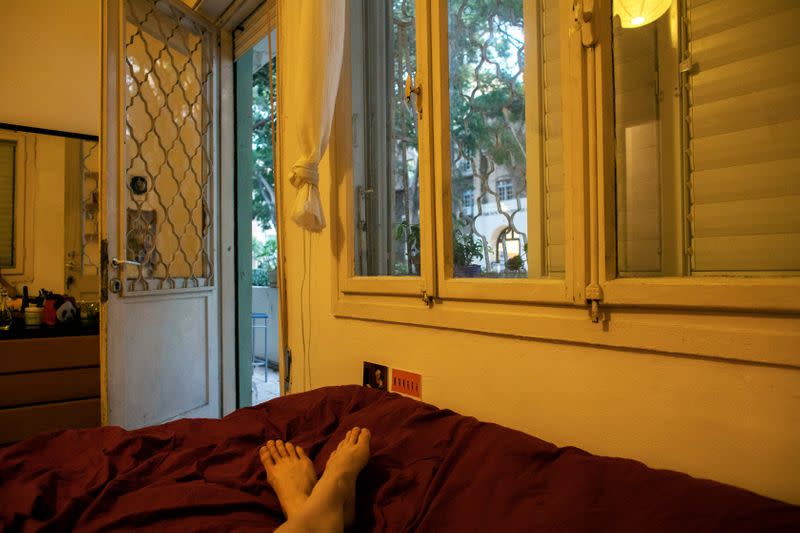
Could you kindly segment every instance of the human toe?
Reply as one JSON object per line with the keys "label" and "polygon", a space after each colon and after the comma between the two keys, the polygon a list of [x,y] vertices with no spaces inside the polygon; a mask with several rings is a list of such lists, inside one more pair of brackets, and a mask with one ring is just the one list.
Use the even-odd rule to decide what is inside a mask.
{"label": "human toe", "polygon": [[291,442],[287,442],[285,443],[285,447],[287,454],[287,456],[291,459],[295,459],[298,457],[296,451],[295,447]]}
{"label": "human toe", "polygon": [[281,440],[277,440],[275,445],[278,453],[281,458],[287,458],[288,456],[284,442]]}

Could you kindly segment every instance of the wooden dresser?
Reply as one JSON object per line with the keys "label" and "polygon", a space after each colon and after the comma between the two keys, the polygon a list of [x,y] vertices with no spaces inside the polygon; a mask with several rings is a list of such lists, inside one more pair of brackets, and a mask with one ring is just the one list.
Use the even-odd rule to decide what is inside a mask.
{"label": "wooden dresser", "polygon": [[60,429],[93,427],[100,425],[99,337],[95,335],[1,340],[0,345],[0,444],[13,442],[38,433]]}

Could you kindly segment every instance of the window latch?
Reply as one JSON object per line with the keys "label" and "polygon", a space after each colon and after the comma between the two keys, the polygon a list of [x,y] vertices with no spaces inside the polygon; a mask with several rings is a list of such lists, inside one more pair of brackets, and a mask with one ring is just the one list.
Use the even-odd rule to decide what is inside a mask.
{"label": "window latch", "polygon": [[421,101],[422,85],[414,85],[414,80],[411,74],[406,75],[405,88],[405,97],[406,101],[410,106],[411,102],[411,95],[412,93],[416,95],[415,101],[417,110],[418,116],[421,121],[422,117],[422,99]]}
{"label": "window latch", "polygon": [[590,318],[593,323],[598,323],[600,319],[599,305],[603,297],[602,290],[599,284],[595,283],[590,283],[586,288],[586,297],[587,301],[590,305]]}
{"label": "window latch", "polygon": [[428,295],[427,291],[422,291],[422,299],[424,303],[427,307],[432,307],[434,303],[434,300],[432,296]]}

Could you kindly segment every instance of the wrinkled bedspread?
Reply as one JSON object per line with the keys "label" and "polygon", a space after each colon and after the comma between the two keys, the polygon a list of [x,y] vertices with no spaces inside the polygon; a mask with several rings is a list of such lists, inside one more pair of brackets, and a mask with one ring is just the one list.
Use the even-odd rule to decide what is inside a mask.
{"label": "wrinkled bedspread", "polygon": [[266,531],[283,522],[279,504],[267,481],[256,451],[265,440],[280,438],[304,446],[320,475],[330,454],[349,428],[356,425],[373,430],[372,458],[358,480],[356,530],[398,532],[631,531],[800,531],[800,509],[732,487],[670,471],[654,470],[632,460],[594,456],[573,447],[560,448],[526,434],[395,395],[355,386],[325,388],[277,399],[237,411],[220,420],[186,419],[129,432],[117,427],[64,431],[36,436],[0,450],[0,529],[32,531],[107,531],[111,530],[196,531]]}

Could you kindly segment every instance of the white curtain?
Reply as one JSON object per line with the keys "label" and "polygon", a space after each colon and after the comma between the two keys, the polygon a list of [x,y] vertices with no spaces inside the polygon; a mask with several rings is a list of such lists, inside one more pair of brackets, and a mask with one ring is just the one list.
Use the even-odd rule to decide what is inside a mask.
{"label": "white curtain", "polygon": [[293,208],[292,219],[300,226],[310,231],[320,232],[326,225],[318,187],[319,178],[318,165],[328,146],[342,64],[345,26],[345,0],[285,0],[281,6],[281,16],[287,43],[280,52],[281,60],[285,62],[282,69],[292,107],[285,112],[297,126],[296,142],[301,155],[292,167],[291,183],[298,189]]}

